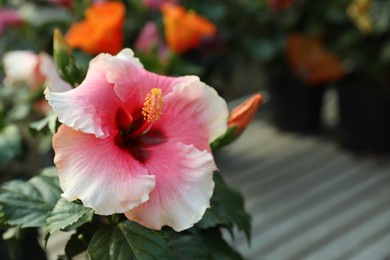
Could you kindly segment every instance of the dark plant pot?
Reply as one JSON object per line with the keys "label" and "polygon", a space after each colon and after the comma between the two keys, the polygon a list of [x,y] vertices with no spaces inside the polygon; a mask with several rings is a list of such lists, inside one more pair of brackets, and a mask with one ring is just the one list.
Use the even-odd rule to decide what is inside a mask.
{"label": "dark plant pot", "polygon": [[374,87],[372,83],[366,87],[359,87],[359,84],[352,84],[352,82],[348,82],[339,86],[338,90],[339,96],[339,138],[342,146],[352,150],[363,152],[363,151],[374,152],[386,152],[390,151],[390,91],[377,88]]}
{"label": "dark plant pot", "polygon": [[281,130],[302,133],[315,133],[321,131],[321,110],[325,86],[308,86],[292,78],[281,78],[269,80],[269,89],[271,98],[270,103],[272,115],[272,120],[276,126]]}

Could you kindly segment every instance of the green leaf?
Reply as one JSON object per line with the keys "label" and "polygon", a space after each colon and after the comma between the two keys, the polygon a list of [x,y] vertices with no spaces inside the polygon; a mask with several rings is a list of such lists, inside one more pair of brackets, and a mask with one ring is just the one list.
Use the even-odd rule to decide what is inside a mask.
{"label": "green leaf", "polygon": [[246,211],[244,207],[244,201],[242,196],[240,192],[228,186],[224,181],[222,177],[219,173],[215,173],[214,178],[215,186],[214,193],[211,199],[211,206],[206,212],[206,213],[202,219],[197,225],[198,227],[203,229],[219,225],[223,225],[227,227],[232,235],[233,233],[233,227],[236,226],[240,230],[244,232],[246,236],[248,241],[250,241],[251,233],[251,217]]}
{"label": "green leaf", "polygon": [[219,137],[210,144],[213,151],[215,151],[231,143],[239,137],[240,136],[236,134],[236,127],[230,127],[232,128],[228,128],[226,132],[221,136]]}
{"label": "green leaf", "polygon": [[59,123],[57,119],[57,115],[52,111],[44,118],[40,120],[30,123],[29,127],[33,135],[39,132],[45,132],[50,131],[51,134],[54,134],[56,132],[59,125]]}
{"label": "green leaf", "polygon": [[48,117],[45,117],[45,118],[35,121],[29,124],[31,125],[29,125],[30,129],[31,129],[37,132],[39,132],[43,130],[48,124]]}
{"label": "green leaf", "polygon": [[200,236],[204,242],[205,245],[207,249],[211,254],[212,255],[212,259],[219,260],[231,260],[235,259],[239,260],[242,259],[241,255],[228,245],[223,238],[222,234],[218,228],[215,228],[211,229],[203,230],[200,232]]}
{"label": "green leaf", "polygon": [[49,120],[48,121],[48,127],[52,135],[56,133],[58,128],[60,124],[58,120],[58,118],[57,114],[53,111],[47,116]]}
{"label": "green leaf", "polygon": [[104,260],[127,259],[136,259],[130,245],[128,245],[127,241],[121,233],[117,226],[105,226],[97,231],[93,236],[91,241],[88,247],[87,252],[91,260],[98,259]]}
{"label": "green leaf", "polygon": [[171,259],[173,256],[173,252],[167,236],[164,231],[154,231],[144,227],[134,222],[128,220],[113,226],[107,226],[103,227],[96,232],[93,237],[88,248],[88,254],[91,259],[107,260],[122,259]]}
{"label": "green leaf", "polygon": [[1,186],[0,191],[0,205],[2,205],[4,214],[7,216],[9,225],[21,225],[21,227],[39,227],[44,225],[46,216],[49,211],[53,209],[55,204],[59,200],[61,192],[58,182],[58,177],[53,175],[53,167],[45,170],[38,176],[36,176],[27,181],[15,180],[8,182]]}
{"label": "green leaf", "polygon": [[161,231],[157,231],[151,230],[136,223],[131,221],[124,221],[118,225],[122,233],[126,239],[129,245],[131,245],[133,252],[137,259],[153,258],[157,259],[168,258],[172,256],[172,249],[169,243],[168,238],[165,232]]}
{"label": "green leaf", "polygon": [[208,208],[205,213],[200,222],[199,221],[196,225],[198,228],[205,229],[221,225],[232,227],[226,220],[222,219],[220,215],[214,209],[210,208]]}
{"label": "green leaf", "polygon": [[18,120],[22,120],[26,118],[30,112],[31,108],[31,106],[30,104],[26,102],[26,103],[17,102],[8,112],[7,114],[8,120],[12,121],[13,122]]}
{"label": "green leaf", "polygon": [[174,251],[174,259],[188,260],[195,259],[212,259],[211,253],[207,250],[203,240],[198,236],[188,232],[182,232],[178,233],[173,231],[169,233],[169,235]]}
{"label": "green leaf", "polygon": [[72,225],[74,229],[92,220],[94,212],[91,208],[84,207],[83,205],[72,202],[68,202],[66,199],[60,198],[52,211],[48,213],[46,220],[46,241],[53,232],[63,229]]}
{"label": "green leaf", "polygon": [[3,206],[1,204],[0,206],[0,228],[4,226],[4,224],[5,226],[7,222],[7,218],[3,210]]}
{"label": "green leaf", "polygon": [[191,232],[182,232],[178,233],[173,231],[168,233],[174,250],[174,259],[188,260],[197,259],[224,260],[241,259],[243,258],[239,254],[225,242],[218,227],[210,229]]}
{"label": "green leaf", "polygon": [[18,129],[15,125],[11,124],[7,126],[0,130],[0,166],[4,165],[9,161],[18,155],[20,155],[22,151],[22,139],[20,133]]}
{"label": "green leaf", "polygon": [[73,257],[81,253],[86,251],[91,240],[93,235],[94,229],[90,227],[87,223],[87,225],[83,225],[82,227],[78,228],[75,234],[73,234],[67,242],[65,248],[65,252],[66,256],[70,259],[73,259]]}

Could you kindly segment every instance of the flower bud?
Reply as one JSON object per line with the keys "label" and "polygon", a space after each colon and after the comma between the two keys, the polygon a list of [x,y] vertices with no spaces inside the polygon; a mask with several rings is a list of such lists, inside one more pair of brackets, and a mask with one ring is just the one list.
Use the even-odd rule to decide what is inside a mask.
{"label": "flower bud", "polygon": [[69,45],[65,41],[61,32],[57,27],[54,31],[53,46],[53,53],[56,64],[61,71],[62,73],[72,56],[72,50]]}
{"label": "flower bud", "polygon": [[68,45],[59,29],[55,29],[54,33],[53,48],[53,54],[55,62],[59,70],[60,76],[66,81],[70,83],[74,86],[76,86],[84,79],[86,71],[83,67],[76,63],[74,58],[72,54],[72,48]]}
{"label": "flower bud", "polygon": [[251,122],[253,119],[257,111],[263,100],[263,96],[259,94],[255,94],[237,107],[236,108],[232,110],[231,115],[228,121],[228,127],[231,128],[236,128],[235,132],[237,136],[241,134]]}
{"label": "flower bud", "polygon": [[215,150],[220,148],[229,144],[238,138],[252,121],[255,115],[263,100],[263,96],[260,94],[255,94],[234,109],[232,111],[229,119],[228,120],[228,128],[224,135],[221,136],[211,143],[212,150]]}

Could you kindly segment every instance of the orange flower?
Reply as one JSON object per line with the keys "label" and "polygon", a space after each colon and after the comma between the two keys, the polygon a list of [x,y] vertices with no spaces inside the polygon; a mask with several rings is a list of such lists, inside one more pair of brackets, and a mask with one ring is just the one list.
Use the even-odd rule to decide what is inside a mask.
{"label": "orange flower", "polygon": [[168,46],[173,50],[178,53],[182,53],[190,49],[198,47],[203,37],[212,36],[216,31],[215,25],[203,17],[191,10],[187,12],[182,6],[178,6],[171,4],[167,3],[162,6],[163,19],[165,30],[165,35]]}
{"label": "orange flower", "polygon": [[85,20],[79,22],[73,25],[72,26],[67,33],[66,39],[70,46],[74,48],[80,48],[86,52],[91,54],[95,54],[105,52],[112,54],[116,54],[122,49],[123,37],[122,29],[124,24],[125,8],[124,4],[120,2],[108,2],[100,4],[96,4],[87,9],[85,13]]}
{"label": "orange flower", "polygon": [[294,33],[289,36],[287,44],[287,49],[286,58],[295,75],[309,85],[316,85],[331,81],[338,80],[344,76],[345,70],[340,59],[335,55],[326,50],[318,39],[306,37],[298,33]]}
{"label": "orange flower", "polygon": [[235,133],[237,136],[241,134],[252,121],[255,115],[263,100],[263,96],[260,94],[255,94],[234,109],[232,111],[230,116],[228,120],[228,128],[236,128]]}

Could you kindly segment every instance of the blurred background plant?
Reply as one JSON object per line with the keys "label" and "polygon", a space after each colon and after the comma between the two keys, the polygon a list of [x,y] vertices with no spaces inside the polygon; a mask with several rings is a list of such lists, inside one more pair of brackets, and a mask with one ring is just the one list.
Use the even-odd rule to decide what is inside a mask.
{"label": "blurred background plant", "polygon": [[[74,1],[70,0],[44,1],[2,0],[0,10],[0,54],[4,67],[0,75],[4,79],[0,92],[1,105],[0,122],[2,136],[1,165],[16,157],[23,158],[23,152],[30,144],[25,140],[30,135],[17,124],[29,124],[34,121],[33,128],[49,132],[46,122],[47,109],[42,92],[49,77],[52,82],[55,73],[41,71],[42,56],[47,60],[51,59],[53,30],[58,27],[65,35],[67,41],[73,49],[73,55],[78,67],[85,69],[90,59],[99,52],[117,53],[122,47],[131,47],[147,69],[161,74],[172,75],[194,74],[215,88],[225,99],[230,100],[266,88],[270,90],[273,106],[290,105],[280,110],[282,115],[276,122],[303,124],[303,131],[318,131],[321,127],[320,113],[325,85],[336,82],[340,85],[352,85],[354,89],[389,89],[390,43],[390,4],[385,0],[332,0],[315,3],[308,0],[265,0],[253,1],[211,0],[206,2],[191,0],[136,0],[118,1],[90,0]],[[40,152],[50,150],[50,138],[37,132],[34,141],[39,142]],[[299,126],[286,126],[287,130],[301,130]],[[68,67],[68,73],[73,75],[76,69]],[[315,122],[306,123],[305,114]],[[106,2],[104,8],[98,6]]]}
{"label": "blurred background plant", "polygon": [[[96,55],[102,52],[114,54],[127,47],[133,48],[147,70],[174,76],[192,74],[197,75],[210,85],[209,78],[220,70],[214,63],[223,47],[218,37],[218,28],[209,18],[174,1],[1,1],[0,25],[1,29],[0,54],[2,61],[0,96],[0,170],[2,174],[0,192],[0,259],[46,259],[37,228],[42,227],[46,232],[46,240],[55,230],[73,230],[78,233],[71,237],[65,248],[64,258],[68,259],[86,250],[97,259],[110,254],[109,250],[98,252],[100,238],[98,230],[104,225],[115,228],[129,224],[133,228],[139,229],[138,234],[131,234],[132,238],[155,240],[159,236],[159,246],[143,244],[145,251],[122,247],[127,256],[131,252],[137,257],[146,256],[151,249],[156,255],[188,255],[181,248],[188,248],[195,257],[226,257],[240,259],[239,254],[226,243],[220,232],[225,229],[233,235],[233,229],[243,231],[250,240],[250,216],[245,212],[242,195],[227,185],[219,175],[215,174],[216,187],[211,203],[213,208],[208,210],[200,223],[187,232],[179,234],[168,228],[161,231],[148,230],[125,219],[122,214],[109,218],[94,216],[92,211],[79,204],[60,201],[60,190],[55,168],[41,169],[53,165],[53,153],[51,147],[51,138],[60,124],[44,98],[44,89],[51,85],[57,89],[68,90],[79,85],[85,77],[88,62]],[[237,138],[251,120],[261,102],[261,96],[256,96],[256,106],[249,106],[251,115],[239,125],[232,125],[227,137],[222,137],[214,147],[221,147]],[[213,236],[213,246],[209,247],[203,240]],[[226,91],[221,85],[215,85],[221,93]],[[202,251],[189,249],[203,247]],[[129,235],[116,237],[122,240]],[[97,239],[91,240],[96,233]],[[65,217],[61,212],[69,213]],[[98,241],[95,250],[93,244]],[[122,254],[118,250],[115,255]],[[240,110],[243,115],[245,108]]]}
{"label": "blurred background plant", "polygon": [[[322,122],[320,116],[323,95],[330,86],[338,85],[338,90],[351,90],[355,94],[361,89],[379,92],[385,105],[374,109],[375,105],[361,105],[370,103],[359,98],[352,110],[346,110],[347,103],[344,94],[340,92],[340,121],[357,119],[357,125],[341,123],[342,136],[353,136],[346,128],[356,133],[366,125],[368,129],[381,129],[381,132],[358,132],[356,139],[384,134],[386,139],[375,140],[380,149],[390,149],[390,97],[383,93],[390,92],[390,2],[386,0],[332,0],[322,1],[300,0],[210,0],[206,1],[190,0],[130,0],[116,1],[94,0],[0,0],[0,52],[3,68],[0,72],[0,141],[0,178],[1,182],[17,177],[29,178],[42,167],[52,165],[51,137],[58,125],[57,119],[51,111],[43,97],[44,86],[55,83],[65,88],[77,86],[84,77],[88,62],[99,52],[116,53],[123,48],[130,47],[148,70],[161,74],[176,76],[190,74],[198,75],[203,81],[212,86],[228,101],[261,90],[268,89],[271,95],[272,112],[281,116],[273,121],[283,129],[304,132],[320,132]],[[53,34],[55,27],[64,32],[66,43],[73,47],[65,55],[71,57],[70,62],[62,64],[62,71],[55,70],[54,61],[61,64],[61,59],[53,55]],[[361,116],[367,111],[379,114],[378,110],[386,113],[380,120],[381,124],[371,121],[364,123]],[[346,142],[356,144],[355,139]],[[368,113],[367,118],[376,118]]]}

